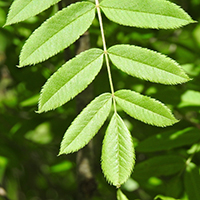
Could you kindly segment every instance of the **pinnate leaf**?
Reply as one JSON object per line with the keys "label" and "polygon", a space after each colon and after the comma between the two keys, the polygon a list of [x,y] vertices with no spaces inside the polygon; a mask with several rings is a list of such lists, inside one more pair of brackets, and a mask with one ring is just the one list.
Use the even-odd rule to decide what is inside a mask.
{"label": "pinnate leaf", "polygon": [[189,200],[190,199],[200,199],[200,192],[199,188],[200,184],[200,169],[193,163],[189,163],[186,168],[186,171],[184,175],[184,181],[185,189]]}
{"label": "pinnate leaf", "polygon": [[171,112],[165,105],[158,101],[154,99],[129,90],[120,90],[116,92],[115,91],[115,95],[116,101],[123,110],[132,117],[148,124],[163,127],[171,125],[177,122],[177,121],[174,117]]}
{"label": "pinnate leaf", "polygon": [[7,20],[5,25],[8,25],[23,21],[27,19],[40,13],[48,8],[53,5],[57,3],[62,0],[14,0],[14,1],[11,6],[8,15]]}
{"label": "pinnate leaf", "polygon": [[79,3],[72,4],[66,8],[58,12],[52,17],[45,22],[37,29],[33,33],[26,42],[22,49],[20,56],[20,61],[19,68],[24,66],[38,63],[43,61],[56,54],[70,45],[78,39],[90,26],[95,16],[95,4],[88,2],[77,2]]}
{"label": "pinnate leaf", "polygon": [[133,145],[132,138],[129,131],[123,121],[117,113],[114,113],[114,114],[107,129],[105,137],[103,141],[102,154],[102,168],[105,175],[105,176],[109,182],[118,187],[126,181],[129,177],[133,168],[135,162],[134,159],[135,158],[134,149]]}
{"label": "pinnate leaf", "polygon": [[86,51],[80,54],[66,63],[55,73],[51,76],[44,86],[41,93],[39,103],[39,112],[47,111],[58,107],[69,101],[72,98],[82,91],[92,82],[95,77],[99,72],[102,66],[103,60],[103,51],[100,49],[95,49],[95,48]]}
{"label": "pinnate leaf", "polygon": [[192,127],[177,131],[169,131],[157,134],[150,137],[140,142],[138,146],[136,148],[137,151],[142,152],[153,152],[165,150],[169,150],[173,148],[181,147],[182,146],[194,144],[194,143],[199,141],[200,139],[200,130],[196,128]]}
{"label": "pinnate leaf", "polygon": [[61,144],[60,154],[66,154],[77,151],[81,148],[83,147],[91,140],[101,127],[107,118],[110,112],[112,103],[112,98],[111,94],[107,93],[104,93],[98,97],[93,100],[76,118],[72,123],[66,132],[62,141]]}
{"label": "pinnate leaf", "polygon": [[120,189],[118,189],[117,194],[117,200],[128,200],[128,198],[124,195]]}
{"label": "pinnate leaf", "polygon": [[175,4],[165,0],[142,0],[144,1],[138,0],[104,0],[99,4],[107,18],[115,22],[123,25],[144,28],[154,28],[159,29],[157,28],[170,29],[177,28],[188,24],[194,22],[191,18],[185,11]]}
{"label": "pinnate leaf", "polygon": [[135,46],[125,45],[115,45],[108,49],[109,56],[114,65],[121,70],[131,75],[142,79],[147,80],[158,83],[167,84],[174,84],[183,83],[190,80],[189,78],[178,64],[173,60],[161,54],[154,51],[139,47]]}

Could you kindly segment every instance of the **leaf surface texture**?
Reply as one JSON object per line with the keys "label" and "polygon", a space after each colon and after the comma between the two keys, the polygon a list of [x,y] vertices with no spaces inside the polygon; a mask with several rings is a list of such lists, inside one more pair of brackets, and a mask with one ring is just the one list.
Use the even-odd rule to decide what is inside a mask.
{"label": "leaf surface texture", "polygon": [[93,100],[76,118],[72,123],[66,132],[62,141],[61,144],[60,154],[66,154],[77,151],[78,150],[85,146],[94,136],[96,134],[107,118],[110,112],[112,103],[112,98],[111,94],[108,93],[104,93],[98,97]]}
{"label": "leaf surface texture", "polygon": [[71,99],[86,88],[94,79],[99,72],[102,66],[103,60],[103,51],[100,49],[96,49],[94,48],[83,52],[63,65],[61,68],[50,77],[42,89],[39,101],[39,112],[47,111],[58,107],[69,101]]}
{"label": "leaf surface texture", "polygon": [[171,125],[177,122],[177,121],[174,117],[171,112],[165,105],[158,101],[154,99],[129,90],[120,90],[116,92],[115,91],[115,96],[117,104],[128,114],[132,117],[148,124],[149,124],[162,127]]}
{"label": "leaf surface texture", "polygon": [[10,8],[8,15],[7,20],[5,25],[8,25],[23,21],[27,19],[40,13],[48,8],[53,5],[57,3],[62,0],[14,0]]}
{"label": "leaf surface texture", "polygon": [[135,162],[134,159],[135,158],[133,145],[132,138],[129,131],[125,125],[123,121],[117,113],[114,113],[114,114],[107,129],[105,137],[103,141],[102,154],[102,168],[104,173],[106,177],[109,182],[116,186],[119,186],[125,182],[128,178],[129,177],[132,170]]}
{"label": "leaf surface texture", "polygon": [[122,0],[104,0],[99,4],[107,18],[115,22],[123,25],[144,28],[154,28],[159,29],[157,28],[170,29],[177,28],[188,24],[194,22],[191,18],[185,11],[175,4],[165,0]]}
{"label": "leaf surface texture", "polygon": [[20,62],[19,67],[34,64],[41,62],[58,53],[62,50],[66,48],[78,39],[90,26],[95,16],[95,4],[88,2],[77,2],[79,3],[72,4],[66,8],[58,12],[52,17],[46,21],[37,29],[33,33],[26,42],[22,49],[20,56]]}
{"label": "leaf surface texture", "polygon": [[112,62],[116,67],[130,75],[146,80],[153,82],[165,84],[175,84],[182,83],[186,82],[190,80],[189,78],[178,64],[173,60],[161,54],[154,51],[139,47],[135,46],[125,45],[116,45],[108,49],[109,56]]}

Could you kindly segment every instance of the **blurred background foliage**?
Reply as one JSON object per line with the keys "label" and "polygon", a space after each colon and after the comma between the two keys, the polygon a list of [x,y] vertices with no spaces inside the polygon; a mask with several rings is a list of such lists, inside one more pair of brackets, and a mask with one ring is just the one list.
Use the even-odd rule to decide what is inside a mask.
{"label": "blurred background foliage", "polygon": [[[6,27],[0,29],[0,195],[0,200],[5,199],[2,192],[7,192],[7,199],[14,200],[77,200],[76,153],[65,156],[58,156],[59,146],[65,131],[77,114],[76,100],[71,101],[65,105],[53,111],[37,115],[37,102],[41,88],[50,75],[58,69],[65,61],[66,54],[62,52],[49,60],[35,66],[18,69],[18,57],[23,44],[32,32],[44,21],[59,10],[57,6],[53,6],[44,12],[21,23]],[[150,126],[133,119],[120,111],[120,113],[132,134],[136,150],[136,165],[131,178],[123,185],[122,190],[130,200],[137,199],[143,200],[162,199],[167,196],[173,199],[194,200],[200,200],[200,79],[200,23],[192,24],[177,30],[160,30],[142,29],[120,26],[109,21],[104,17],[104,26],[108,47],[115,44],[129,44],[142,46],[165,54],[179,62],[191,78],[191,81],[185,84],[174,86],[169,86],[147,82],[127,75],[112,66],[112,73],[116,90],[122,88],[131,89],[158,99],[166,104],[180,121],[172,127],[160,128]],[[115,188],[109,185],[104,178],[100,166],[101,146],[106,127],[105,125],[94,138],[95,154],[94,167],[96,180],[98,184],[98,188],[91,200],[116,200]],[[192,16],[195,21],[200,21],[200,0],[173,0]],[[94,97],[110,90],[105,66],[93,83]],[[89,31],[92,47],[102,47],[98,21],[95,19]],[[4,25],[7,13],[12,0],[0,0],[0,28]],[[75,46],[71,45],[70,52],[69,58],[75,56]]]}

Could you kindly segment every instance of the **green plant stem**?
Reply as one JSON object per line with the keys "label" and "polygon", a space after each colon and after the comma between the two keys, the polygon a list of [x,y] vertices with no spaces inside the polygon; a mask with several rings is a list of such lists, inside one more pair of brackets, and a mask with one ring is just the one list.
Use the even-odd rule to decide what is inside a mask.
{"label": "green plant stem", "polygon": [[113,99],[114,110],[115,114],[117,112],[115,99],[114,96],[114,88],[112,78],[110,66],[109,61],[108,54],[107,50],[105,37],[104,32],[102,18],[100,9],[99,5],[99,1],[97,0],[95,0],[97,11],[100,27],[102,39],[104,52],[105,56],[107,69],[109,80],[111,91],[111,92]]}

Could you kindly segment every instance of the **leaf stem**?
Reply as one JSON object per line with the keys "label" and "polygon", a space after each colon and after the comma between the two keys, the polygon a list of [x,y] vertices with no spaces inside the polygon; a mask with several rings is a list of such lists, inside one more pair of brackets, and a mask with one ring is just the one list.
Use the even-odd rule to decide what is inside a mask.
{"label": "leaf stem", "polygon": [[117,113],[116,104],[114,96],[115,96],[114,93],[114,88],[112,78],[110,66],[109,61],[107,49],[106,44],[105,36],[103,26],[102,18],[99,4],[99,0],[95,0],[97,11],[100,27],[101,34],[102,38],[103,46],[106,62],[107,69],[108,75],[111,91],[112,96],[113,98],[114,112]]}

